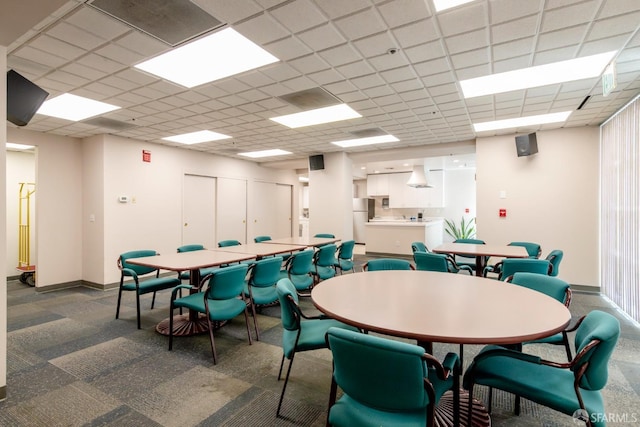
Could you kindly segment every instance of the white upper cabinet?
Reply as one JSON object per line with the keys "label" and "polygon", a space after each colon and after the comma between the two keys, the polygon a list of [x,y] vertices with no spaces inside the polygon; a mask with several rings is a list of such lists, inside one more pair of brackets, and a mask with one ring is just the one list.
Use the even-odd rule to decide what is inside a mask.
{"label": "white upper cabinet", "polygon": [[367,194],[369,197],[378,196],[386,196],[390,194],[389,181],[389,177],[394,174],[377,174],[373,175],[367,175]]}

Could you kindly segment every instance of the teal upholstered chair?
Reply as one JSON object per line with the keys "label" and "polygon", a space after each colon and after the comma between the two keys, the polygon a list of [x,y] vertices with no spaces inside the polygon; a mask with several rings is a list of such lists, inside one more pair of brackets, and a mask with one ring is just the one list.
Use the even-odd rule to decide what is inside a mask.
{"label": "teal upholstered chair", "polygon": [[[545,360],[537,356],[497,346],[487,346],[476,356],[464,375],[463,385],[469,392],[469,402],[472,402],[474,385],[479,384],[499,389],[516,394],[539,404],[571,416],[581,415],[588,426],[605,426],[602,414],[606,414],[601,391],[608,380],[608,362],[616,344],[620,333],[619,321],[611,314],[595,310],[580,320],[575,333],[576,356],[569,363],[562,363]],[[467,416],[471,417],[471,410]]]}
{"label": "teal upholstered chair", "polygon": [[[517,272],[528,272],[549,275],[551,271],[552,267],[550,262],[543,259],[521,258],[507,258],[496,264],[494,271],[497,270],[500,272],[498,276],[498,280],[505,280]],[[492,270],[488,267],[483,272],[484,277],[487,277],[487,273]]]}
{"label": "teal upholstered chair", "polygon": [[507,244],[510,246],[520,246],[525,248],[530,258],[539,258],[541,254],[541,247],[538,243],[521,241],[514,241]]}
{"label": "teal upholstered chair", "polygon": [[277,410],[277,416],[279,416],[294,359],[296,353],[306,351],[326,348],[325,333],[331,327],[345,328],[353,330],[357,329],[322,315],[311,317],[304,314],[300,308],[298,295],[295,287],[287,277],[279,280],[276,287],[281,308],[281,318],[283,330],[282,342],[283,354],[277,380],[281,379],[285,358],[289,360],[288,366]]}
{"label": "teal upholstered chair", "polygon": [[425,252],[430,252],[426,245],[423,242],[417,241],[411,243],[412,252],[418,252],[416,251]]}
{"label": "teal upholstered chair", "polygon": [[173,340],[173,312],[175,308],[184,308],[206,314],[207,318],[211,348],[214,364],[218,363],[214,340],[214,324],[230,320],[243,313],[245,320],[249,343],[252,344],[248,316],[248,308],[249,302],[245,299],[243,290],[248,267],[245,263],[219,269],[203,278],[200,287],[201,291],[181,298],[177,298],[177,292],[181,289],[192,289],[191,285],[180,285],[175,288],[172,293],[170,309],[169,340],[169,350],[172,350]]}
{"label": "teal upholstered chair", "polygon": [[312,272],[316,283],[334,277],[336,274],[336,269],[335,265],[337,261],[336,256],[337,246],[334,244],[327,244],[318,248],[315,252],[313,258],[313,264],[314,268]]}
{"label": "teal upholstered chair", "polygon": [[349,240],[341,243],[338,248],[337,253],[336,261],[334,264],[335,269],[341,273],[348,270],[355,271],[354,268],[353,255],[355,244],[355,240]]}
{"label": "teal upholstered chair", "polygon": [[[476,267],[475,256],[471,255],[460,255],[456,254],[454,257],[454,261],[459,265],[467,265],[475,270]],[[483,240],[472,238],[461,238],[456,240],[452,243],[480,244],[487,244]],[[484,264],[485,266],[490,257],[486,256],[484,259]]]}
{"label": "teal upholstered chair", "polygon": [[312,273],[314,267],[313,265],[314,249],[307,249],[303,251],[293,253],[291,257],[286,262],[283,269],[280,272],[280,278],[287,278],[291,281],[298,292],[302,292],[310,290],[315,282]]}
{"label": "teal upholstered chair", "polygon": [[[201,250],[205,250],[204,246],[200,244],[187,244],[189,245],[184,245],[177,248],[178,253],[188,252]],[[200,269],[200,276],[201,278],[214,271],[220,267],[209,267],[207,268]],[[190,271],[184,271],[179,273],[179,277],[181,281],[190,280]]]}
{"label": "teal upholstered chair", "polygon": [[394,270],[414,270],[415,268],[410,261],[404,259],[392,258],[379,258],[375,259],[368,260],[363,266],[361,270],[366,271]]}
{"label": "teal upholstered chair", "polygon": [[[117,260],[118,267],[121,272],[117,305],[115,318],[118,319],[120,310],[122,295],[123,291],[131,291],[135,292],[136,298],[137,324],[137,328],[141,330],[140,305],[140,296],[149,293],[153,294],[151,305],[151,309],[154,308],[156,292],[162,290],[173,288],[181,283],[179,278],[174,276],[170,277],[160,277],[158,269],[131,264],[127,262],[129,259],[159,255],[153,250],[137,250],[124,253],[119,256]],[[130,277],[132,281],[124,281]]]}
{"label": "teal upholstered chair", "polygon": [[245,293],[249,299],[254,322],[257,340],[260,339],[259,331],[257,322],[256,307],[274,305],[278,303],[278,296],[276,290],[276,284],[280,277],[280,271],[282,264],[282,257],[268,257],[257,261],[249,267],[249,276],[245,283]]}
{"label": "teal upholstered chair", "polygon": [[[442,364],[432,356],[426,353],[423,348],[413,344],[338,328],[330,328],[327,332],[327,343],[333,354],[333,371],[327,425],[338,427],[391,426],[434,426],[435,407],[443,393],[450,390],[454,392],[454,415],[459,416],[458,401],[460,360],[455,353],[448,353]],[[336,402],[336,394],[338,385],[343,392],[342,396]],[[456,419],[453,425],[458,425]]]}
{"label": "teal upholstered chair", "polygon": [[254,237],[254,242],[257,243],[272,240],[271,236],[265,235],[260,235],[262,236],[258,236]]}
{"label": "teal upholstered chair", "polygon": [[[524,272],[517,272],[511,277],[510,282],[516,285],[528,288],[545,294],[564,304],[568,308],[570,304],[572,294],[569,283],[563,280],[548,275]],[[568,338],[567,332],[563,331],[554,335],[527,343],[546,343],[564,346],[569,361],[573,358]]]}
{"label": "teal upholstered chair", "polygon": [[241,245],[241,242],[237,240],[234,240],[231,239],[227,240],[223,240],[218,242],[218,247],[223,247],[236,246]]}
{"label": "teal upholstered chair", "polygon": [[314,235],[314,237],[321,238],[335,238],[335,236],[334,234],[326,233],[318,233]]}
{"label": "teal upholstered chair", "polygon": [[562,262],[563,255],[563,251],[561,250],[553,250],[549,252],[549,254],[544,258],[547,260],[551,263],[552,267],[552,271],[550,275],[553,276],[557,276],[559,272],[559,267],[561,260]]}
{"label": "teal upholstered chair", "polygon": [[413,254],[415,266],[416,270],[457,273],[461,271],[467,272],[472,276],[474,273],[473,269],[467,265],[462,266],[458,266],[451,258],[444,254],[438,254],[429,252],[415,251]]}

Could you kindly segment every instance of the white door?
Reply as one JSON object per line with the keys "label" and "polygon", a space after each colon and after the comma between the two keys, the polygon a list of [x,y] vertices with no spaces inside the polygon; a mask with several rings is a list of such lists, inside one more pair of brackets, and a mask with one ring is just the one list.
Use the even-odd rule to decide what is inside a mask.
{"label": "white door", "polygon": [[293,187],[290,185],[276,184],[276,230],[274,233],[274,238],[292,237],[292,214],[293,210],[292,203],[292,195]]}
{"label": "white door", "polygon": [[253,202],[253,209],[252,213],[253,221],[252,227],[253,233],[252,240],[254,236],[267,235],[273,238],[280,237],[275,235],[276,231],[276,215],[278,210],[275,187],[274,183],[256,181]]}
{"label": "white door", "polygon": [[215,205],[216,201],[216,178],[207,176],[185,174],[183,188],[183,210],[182,233],[182,244],[201,244],[208,248],[214,248],[217,246],[216,241],[215,229],[216,215]]}
{"label": "white door", "polygon": [[247,188],[247,181],[241,179],[217,178],[217,195],[216,212],[217,224],[216,231],[217,241],[233,239],[246,244]]}

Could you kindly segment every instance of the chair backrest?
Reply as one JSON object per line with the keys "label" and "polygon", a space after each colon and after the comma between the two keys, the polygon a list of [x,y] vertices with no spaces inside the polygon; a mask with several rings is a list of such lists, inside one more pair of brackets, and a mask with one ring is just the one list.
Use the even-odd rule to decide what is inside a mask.
{"label": "chair backrest", "polygon": [[294,285],[288,278],[281,278],[276,285],[276,289],[281,309],[281,320],[283,328],[290,331],[294,331],[300,329],[300,313],[295,304],[290,303],[289,297],[297,304],[299,301],[298,295]]}
{"label": "chair backrest", "polygon": [[327,244],[319,247],[313,257],[315,265],[323,267],[333,267],[336,261],[336,256],[335,258],[337,248],[335,244]]}
{"label": "chair backrest", "polygon": [[138,275],[144,275],[156,271],[157,269],[153,267],[147,267],[128,263],[127,260],[133,258],[137,258],[157,255],[157,252],[154,250],[136,250],[124,253],[120,255],[118,261],[119,267],[129,269],[134,271]]}
{"label": "chair backrest", "polygon": [[521,258],[507,258],[502,261],[502,267],[500,275],[500,279],[504,280],[518,272],[528,272],[548,275],[551,269],[551,265],[549,261],[543,259]]}
{"label": "chair backrest", "polygon": [[333,376],[338,386],[351,398],[364,405],[386,411],[412,411],[427,407],[429,399],[425,389],[424,378],[428,378],[428,370],[423,359],[424,349],[416,345],[339,328],[328,328],[326,339],[333,356]]}
{"label": "chair backrest", "polygon": [[416,251],[425,252],[430,252],[427,247],[424,243],[419,241],[416,241],[411,243],[412,252],[418,252]]}
{"label": "chair backrest", "polygon": [[562,262],[563,255],[563,251],[561,250],[552,250],[547,256],[545,259],[549,261],[552,265],[552,271],[550,275],[553,276],[557,276],[559,272],[559,267],[561,260]]}
{"label": "chair backrest", "polygon": [[586,370],[580,379],[579,386],[584,389],[591,390],[600,390],[605,386],[608,378],[608,362],[617,342],[620,332],[620,325],[618,319],[612,315],[602,311],[595,310],[588,313],[576,331],[575,340],[575,344],[576,352],[579,356],[581,351],[593,340],[601,341],[594,347],[589,350],[576,366],[571,369],[577,374],[584,364],[588,363]]}
{"label": "chair backrest", "polygon": [[263,235],[261,236],[257,236],[254,238],[254,242],[257,243],[272,240],[271,236]]}
{"label": "chair backrest", "polygon": [[186,252],[194,251],[203,250],[205,249],[203,245],[197,244],[190,244],[188,245],[184,245],[177,248],[177,252],[179,253]]}
{"label": "chair backrest", "polygon": [[223,240],[218,242],[218,247],[222,247],[235,246],[241,245],[241,242],[237,240]]}
{"label": "chair backrest", "polygon": [[426,271],[447,272],[449,271],[447,257],[445,254],[439,254],[421,251],[417,251],[413,253],[416,270]]}
{"label": "chair backrest", "polygon": [[237,264],[219,269],[213,272],[208,281],[208,286],[205,291],[205,296],[207,299],[220,300],[232,299],[243,293],[245,280],[249,266],[246,264]]}
{"label": "chair backrest", "polygon": [[458,239],[454,240],[454,243],[459,243],[478,244],[486,244],[486,242],[482,240],[478,239],[468,238],[460,238],[462,239]]}
{"label": "chair backrest", "polygon": [[355,245],[355,240],[350,240],[342,242],[338,249],[338,255],[337,255],[339,259],[349,260],[353,258],[353,252]]}
{"label": "chair backrest", "polygon": [[547,275],[527,272],[517,272],[512,277],[511,283],[537,291],[545,294],[568,306],[570,299],[571,292],[569,283],[563,280],[553,277]]}
{"label": "chair backrest", "polygon": [[314,237],[323,238],[335,238],[335,235],[328,233],[318,233],[314,235]]}
{"label": "chair backrest", "polygon": [[392,270],[412,270],[410,261],[402,259],[390,258],[379,258],[377,259],[371,259],[364,265],[364,269],[369,271]]}
{"label": "chair backrest", "polygon": [[280,277],[280,271],[282,264],[283,258],[279,256],[277,257],[270,257],[259,260],[252,264],[249,282],[251,286],[260,287],[267,287],[274,286]]}
{"label": "chair backrest", "polygon": [[314,249],[307,249],[299,252],[294,252],[287,262],[288,264],[288,270],[291,275],[302,275],[309,274],[313,269],[313,265]]}
{"label": "chair backrest", "polygon": [[519,241],[515,241],[508,244],[510,246],[520,246],[525,248],[530,258],[539,258],[541,254],[541,247],[538,243]]}

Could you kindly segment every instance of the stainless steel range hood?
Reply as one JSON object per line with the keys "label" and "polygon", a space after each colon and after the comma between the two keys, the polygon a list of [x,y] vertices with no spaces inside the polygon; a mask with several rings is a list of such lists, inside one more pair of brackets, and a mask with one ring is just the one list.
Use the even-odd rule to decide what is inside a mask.
{"label": "stainless steel range hood", "polygon": [[433,186],[428,183],[424,167],[423,165],[417,165],[413,167],[413,171],[408,181],[407,180],[407,185],[412,187],[419,188],[433,188]]}

